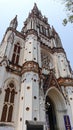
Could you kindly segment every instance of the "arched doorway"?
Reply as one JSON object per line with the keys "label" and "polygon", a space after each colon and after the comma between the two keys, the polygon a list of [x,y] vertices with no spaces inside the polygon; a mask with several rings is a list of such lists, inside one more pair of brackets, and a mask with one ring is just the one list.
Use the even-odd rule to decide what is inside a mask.
{"label": "arched doorway", "polygon": [[64,119],[63,115],[66,114],[66,104],[64,98],[62,94],[56,87],[51,87],[53,88],[49,88],[46,92],[45,104],[46,112],[46,118],[47,130],[63,130],[61,129],[65,130]]}
{"label": "arched doorway", "polygon": [[54,105],[52,101],[49,97],[50,96],[46,96],[46,100],[45,104],[46,108],[46,115],[47,127],[51,130],[57,130],[57,124],[55,110]]}

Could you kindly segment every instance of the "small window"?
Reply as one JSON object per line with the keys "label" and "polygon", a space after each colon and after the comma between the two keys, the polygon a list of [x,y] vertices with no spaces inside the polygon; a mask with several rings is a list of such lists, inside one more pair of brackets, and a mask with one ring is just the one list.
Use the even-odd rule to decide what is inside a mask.
{"label": "small window", "polygon": [[12,63],[14,64],[18,64],[19,60],[20,52],[20,44],[18,43],[14,45],[14,49],[12,59]]}

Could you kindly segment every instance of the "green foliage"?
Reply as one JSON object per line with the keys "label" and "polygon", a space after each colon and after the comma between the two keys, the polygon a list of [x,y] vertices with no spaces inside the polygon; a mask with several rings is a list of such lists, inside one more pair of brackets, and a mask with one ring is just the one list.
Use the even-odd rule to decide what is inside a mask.
{"label": "green foliage", "polygon": [[73,15],[70,15],[69,18],[69,22],[73,23]]}
{"label": "green foliage", "polygon": [[66,17],[63,21],[63,25],[65,26],[68,22],[73,23],[73,0],[63,0],[66,8],[67,18]]}
{"label": "green foliage", "polygon": [[66,18],[63,20],[63,24],[65,27],[68,22]]}

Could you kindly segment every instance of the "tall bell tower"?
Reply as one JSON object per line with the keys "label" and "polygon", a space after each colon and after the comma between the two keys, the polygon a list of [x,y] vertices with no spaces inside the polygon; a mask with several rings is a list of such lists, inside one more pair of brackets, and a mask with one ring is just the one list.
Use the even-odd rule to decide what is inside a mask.
{"label": "tall bell tower", "polygon": [[17,14],[15,17],[10,23],[10,24],[6,31],[0,46],[0,130],[72,130],[73,128],[73,79],[72,70],[63,47],[59,36],[53,26],[51,28],[48,23],[48,19],[44,16],[42,14],[35,3],[33,8],[29,14],[27,19],[25,21],[23,26],[21,30],[21,32],[17,31],[18,22],[17,19]]}

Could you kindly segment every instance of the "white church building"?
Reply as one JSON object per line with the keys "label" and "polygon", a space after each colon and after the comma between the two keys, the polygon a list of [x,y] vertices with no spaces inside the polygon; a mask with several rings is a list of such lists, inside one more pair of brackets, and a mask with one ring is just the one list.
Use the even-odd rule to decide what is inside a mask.
{"label": "white church building", "polygon": [[66,53],[63,47],[59,36],[55,29],[48,24],[48,19],[44,16],[41,13],[36,4],[34,4],[34,6],[24,23],[23,28],[22,26],[21,32],[17,31],[17,24],[18,26],[17,16],[11,21],[9,26],[6,31],[2,41],[0,45],[0,130],[73,130],[73,76],[71,67],[67,58]]}

